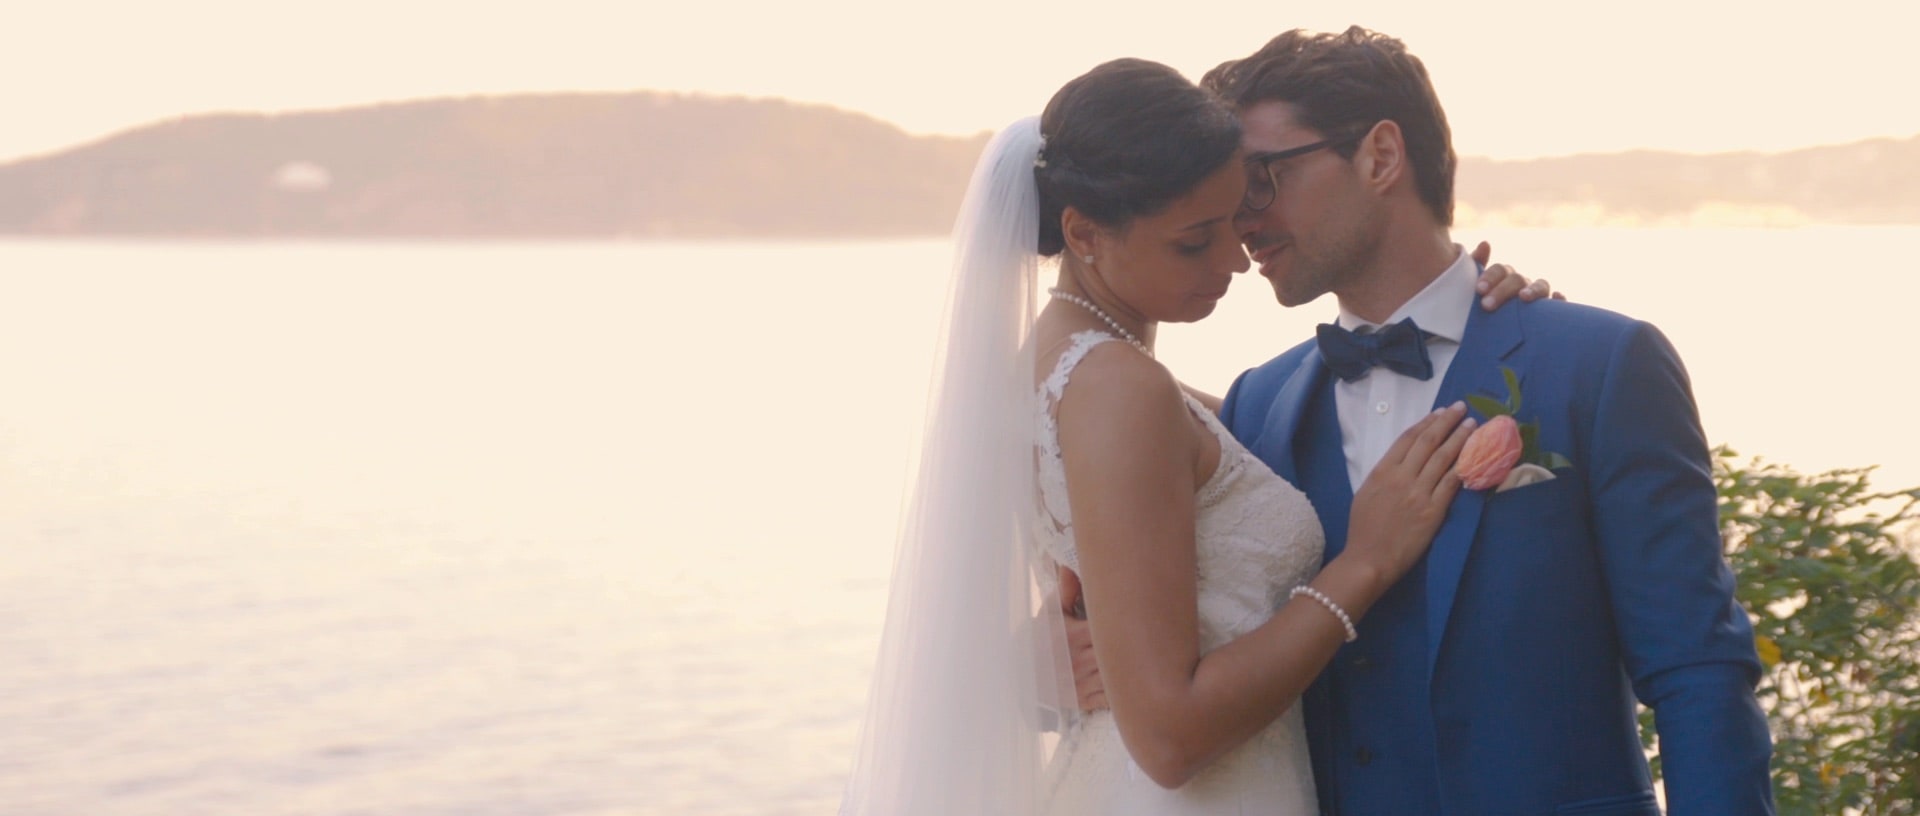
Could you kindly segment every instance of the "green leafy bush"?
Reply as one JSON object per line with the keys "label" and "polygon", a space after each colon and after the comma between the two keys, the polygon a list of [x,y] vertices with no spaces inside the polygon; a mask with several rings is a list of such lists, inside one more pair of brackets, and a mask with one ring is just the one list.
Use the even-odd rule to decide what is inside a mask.
{"label": "green leafy bush", "polygon": [[[1715,474],[1725,551],[1737,578],[1737,597],[1753,618],[1757,649],[1766,668],[1757,690],[1775,740],[1774,787],[1780,814],[1864,814],[1868,816],[1920,815],[1920,557],[1909,534],[1920,511],[1920,488],[1876,493],[1867,484],[1872,468],[1838,470],[1811,476],[1756,459],[1739,466],[1731,450],[1716,450]],[[1650,712],[1642,712],[1642,735],[1650,751],[1656,747]]]}

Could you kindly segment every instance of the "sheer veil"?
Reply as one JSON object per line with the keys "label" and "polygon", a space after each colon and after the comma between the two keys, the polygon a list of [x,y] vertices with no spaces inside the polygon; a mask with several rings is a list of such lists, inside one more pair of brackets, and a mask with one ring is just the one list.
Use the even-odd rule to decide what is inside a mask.
{"label": "sheer veil", "polygon": [[1020,816],[1037,812],[1055,712],[1054,702],[1073,699],[1058,605],[1047,598],[1055,582],[1037,552],[1031,526],[1036,516],[1032,440],[1035,398],[1033,351],[1026,342],[1035,313],[1040,259],[1037,254],[1039,204],[1033,171],[1042,143],[1037,117],[1008,126],[990,141],[975,170],[954,231],[955,261],[916,485],[902,528],[865,725],[841,810],[846,816]]}

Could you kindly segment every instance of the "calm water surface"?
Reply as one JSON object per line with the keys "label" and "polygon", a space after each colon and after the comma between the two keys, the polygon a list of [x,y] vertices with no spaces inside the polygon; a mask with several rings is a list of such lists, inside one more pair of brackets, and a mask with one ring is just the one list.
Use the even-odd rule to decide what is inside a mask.
{"label": "calm water surface", "polygon": [[[0,812],[12,816],[125,816],[331,814],[819,814],[833,811],[860,715],[947,268],[943,242],[850,244],[303,245],[0,243]],[[1657,322],[1688,359],[1711,438],[1806,470],[1880,463],[1885,487],[1920,484],[1920,441],[1904,420],[1915,394],[1907,352],[1920,296],[1920,229],[1808,229],[1783,231],[1509,230],[1488,233],[1499,255],[1583,300]],[[1282,312],[1261,279],[1247,276],[1208,323],[1165,330],[1161,357],[1195,384],[1215,391],[1331,316],[1331,302]]]}

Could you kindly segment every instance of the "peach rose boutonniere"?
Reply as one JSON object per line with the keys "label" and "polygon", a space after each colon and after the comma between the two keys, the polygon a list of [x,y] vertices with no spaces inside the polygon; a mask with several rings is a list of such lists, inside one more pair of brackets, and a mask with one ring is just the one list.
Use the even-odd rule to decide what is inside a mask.
{"label": "peach rose boutonniere", "polygon": [[1457,463],[1457,469],[1465,488],[1471,490],[1494,489],[1496,493],[1554,479],[1553,470],[1571,466],[1571,462],[1561,454],[1540,450],[1538,443],[1538,422],[1521,423],[1516,418],[1523,404],[1517,376],[1511,368],[1502,367],[1508,393],[1507,400],[1501,401],[1485,395],[1470,395],[1467,399],[1474,408],[1489,419],[1473,432],[1463,448]]}

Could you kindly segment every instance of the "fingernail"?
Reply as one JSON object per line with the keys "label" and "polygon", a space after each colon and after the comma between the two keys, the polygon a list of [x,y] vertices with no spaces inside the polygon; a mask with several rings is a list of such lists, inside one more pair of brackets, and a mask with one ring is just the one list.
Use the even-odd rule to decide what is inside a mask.
{"label": "fingernail", "polygon": [[1481,298],[1483,306],[1490,308],[1494,308],[1494,299],[1490,296]]}
{"label": "fingernail", "polygon": [[1458,409],[1463,409],[1466,407],[1464,401],[1456,401],[1448,407]]}
{"label": "fingernail", "polygon": [[1473,417],[1468,417],[1463,420],[1462,425],[1463,428],[1471,429],[1477,426],[1477,422]]}
{"label": "fingernail", "polygon": [[1488,285],[1484,280],[1476,281],[1475,288],[1478,293],[1485,293],[1488,289]]}

